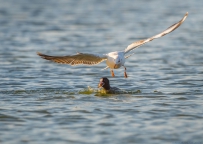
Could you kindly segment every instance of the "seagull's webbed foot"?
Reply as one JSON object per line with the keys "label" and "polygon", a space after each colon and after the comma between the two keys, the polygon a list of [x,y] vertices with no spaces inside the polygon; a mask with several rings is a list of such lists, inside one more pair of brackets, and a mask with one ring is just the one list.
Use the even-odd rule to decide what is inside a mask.
{"label": "seagull's webbed foot", "polygon": [[124,77],[127,78],[128,76],[127,75],[126,68],[127,67],[123,66],[125,70],[124,73]]}
{"label": "seagull's webbed foot", "polygon": [[112,69],[111,72],[112,77],[115,77],[114,72]]}

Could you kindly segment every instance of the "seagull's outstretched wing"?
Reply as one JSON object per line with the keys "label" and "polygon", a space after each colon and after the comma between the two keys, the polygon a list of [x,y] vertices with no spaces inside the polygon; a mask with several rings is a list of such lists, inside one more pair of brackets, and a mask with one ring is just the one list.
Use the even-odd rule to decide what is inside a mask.
{"label": "seagull's outstretched wing", "polygon": [[188,15],[188,11],[183,18],[178,22],[174,24],[168,28],[164,31],[154,36],[147,39],[137,41],[129,45],[125,50],[125,54],[134,49],[137,48],[142,45],[148,42],[153,40],[154,39],[159,38],[173,31],[181,25],[187,17]]}
{"label": "seagull's outstretched wing", "polygon": [[86,65],[94,65],[98,64],[103,61],[107,59],[107,56],[105,55],[94,54],[88,53],[77,53],[76,55],[60,56],[51,56],[47,55],[37,52],[38,55],[44,59],[52,61],[57,63],[73,65],[85,64]]}

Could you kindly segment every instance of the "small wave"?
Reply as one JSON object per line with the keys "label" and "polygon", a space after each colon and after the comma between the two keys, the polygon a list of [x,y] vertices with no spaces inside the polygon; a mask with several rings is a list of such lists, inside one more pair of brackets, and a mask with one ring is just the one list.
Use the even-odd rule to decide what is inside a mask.
{"label": "small wave", "polygon": [[88,86],[86,89],[79,91],[79,94],[93,94],[94,93],[99,96],[105,96],[111,94],[132,94],[141,93],[141,90],[131,91],[126,91],[121,89],[117,90],[114,91],[110,93],[103,89],[104,88],[99,89],[95,89]]}
{"label": "small wave", "polygon": [[75,94],[75,92],[73,91],[69,91],[62,89],[38,89],[34,90],[8,90],[0,91],[0,94],[13,94],[17,95],[26,94],[34,94],[39,93],[37,94],[42,93],[46,93],[61,94]]}
{"label": "small wave", "polygon": [[97,96],[108,96],[114,94],[132,94],[141,93],[141,90],[131,91],[126,91],[121,89],[117,90],[112,93],[108,93],[107,91],[102,88],[100,89],[96,89],[89,86],[87,88],[77,91],[72,91],[64,89],[44,89],[28,90],[8,90],[0,91],[0,94],[20,95],[35,94],[63,94],[72,95],[79,94],[83,94],[87,95],[94,94]]}

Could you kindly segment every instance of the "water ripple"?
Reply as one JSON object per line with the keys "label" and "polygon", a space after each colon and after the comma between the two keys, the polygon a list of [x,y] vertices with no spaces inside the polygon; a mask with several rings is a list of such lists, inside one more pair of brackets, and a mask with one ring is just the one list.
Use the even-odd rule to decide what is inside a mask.
{"label": "water ripple", "polygon": [[[94,1],[96,0],[77,1],[73,0],[45,1],[8,0],[6,1],[0,0],[0,75],[0,143],[85,143],[89,144],[98,143],[171,143],[177,144],[186,143],[202,143],[203,127],[203,96],[203,83],[203,54],[202,43],[203,3],[196,0],[191,1],[187,0],[181,3],[174,0],[168,1],[138,1],[128,0],[122,1],[112,0]],[[116,77],[112,78],[109,70],[100,71],[105,67],[105,62],[92,67],[82,65],[74,67],[52,63],[39,58],[35,52],[40,52],[52,55],[69,55],[78,52],[87,52],[104,53],[121,50],[134,41],[146,38],[163,30],[181,18],[188,11],[189,15],[185,22],[176,30],[167,36],[153,41],[135,50],[135,54],[125,61],[129,78],[125,79],[123,69],[114,70]],[[97,85],[101,77],[108,77],[112,85],[121,89],[117,94],[106,94],[97,89]]]}

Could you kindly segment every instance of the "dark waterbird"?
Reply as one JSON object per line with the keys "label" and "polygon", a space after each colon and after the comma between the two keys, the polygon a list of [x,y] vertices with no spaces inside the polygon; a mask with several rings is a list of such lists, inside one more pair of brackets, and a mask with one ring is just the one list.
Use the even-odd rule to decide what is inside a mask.
{"label": "dark waterbird", "polygon": [[105,77],[103,77],[102,79],[101,77],[99,84],[98,83],[98,88],[102,88],[101,87],[107,92],[105,93],[115,93],[119,91],[120,91],[120,89],[115,87],[111,87],[110,84],[109,79]]}

